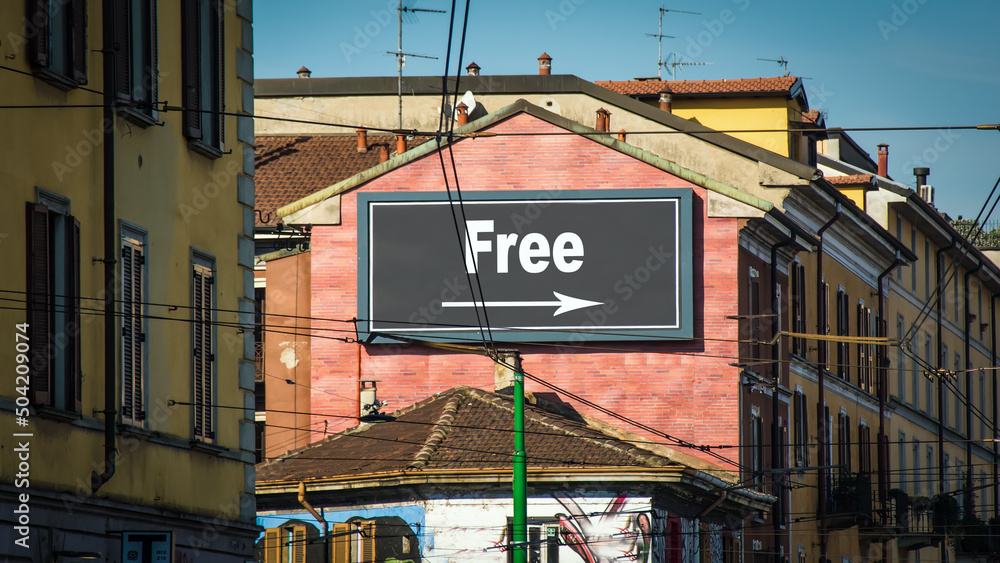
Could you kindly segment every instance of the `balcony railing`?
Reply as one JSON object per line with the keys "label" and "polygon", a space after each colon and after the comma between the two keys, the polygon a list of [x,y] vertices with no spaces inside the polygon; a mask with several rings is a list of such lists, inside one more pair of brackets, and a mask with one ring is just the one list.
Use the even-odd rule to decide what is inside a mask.
{"label": "balcony railing", "polygon": [[831,491],[827,499],[827,523],[832,529],[846,528],[856,525],[869,526],[874,522],[872,484],[870,475],[861,473],[851,473],[843,472],[834,476]]}

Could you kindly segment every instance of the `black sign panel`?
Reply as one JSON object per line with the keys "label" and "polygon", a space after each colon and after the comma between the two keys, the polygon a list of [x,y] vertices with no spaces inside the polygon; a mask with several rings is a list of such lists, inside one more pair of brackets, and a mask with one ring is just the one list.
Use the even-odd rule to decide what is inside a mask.
{"label": "black sign panel", "polygon": [[485,192],[463,193],[463,205],[449,202],[445,193],[418,193],[360,194],[358,203],[359,329],[368,341],[390,336],[454,342],[482,342],[481,332],[488,326],[494,340],[534,342],[692,337],[691,260],[691,192],[686,189],[631,190],[552,191],[535,193]]}

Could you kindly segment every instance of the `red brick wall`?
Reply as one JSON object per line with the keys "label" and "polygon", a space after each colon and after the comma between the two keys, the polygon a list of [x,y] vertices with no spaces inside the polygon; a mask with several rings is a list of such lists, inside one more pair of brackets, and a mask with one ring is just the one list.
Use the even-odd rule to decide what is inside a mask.
{"label": "red brick wall", "polygon": [[[621,189],[677,187],[693,189],[694,230],[695,339],[681,342],[600,342],[584,348],[520,347],[525,371],[630,418],[689,441],[701,444],[738,444],[738,370],[727,364],[737,361],[737,323],[724,317],[737,314],[738,290],[736,279],[738,219],[707,219],[704,189],[580,136],[563,136],[471,138],[453,145],[462,190]],[[362,345],[359,364],[358,344],[322,338],[326,336],[343,336],[352,323],[315,321],[312,351],[314,421],[329,419],[332,432],[355,424],[350,418],[322,418],[321,413],[356,416],[358,379],[378,379],[379,399],[390,401],[389,411],[397,409],[454,386],[465,385],[489,390],[493,389],[493,362],[484,356],[440,351],[418,346]],[[342,226],[315,227],[312,232],[312,315],[325,319],[350,319],[357,315],[356,191],[342,195]],[[443,191],[441,166],[436,153],[375,179],[359,189],[366,191]],[[524,113],[493,126],[494,131],[546,132],[563,130]],[[664,443],[661,439],[570,401],[580,411]],[[529,380],[526,389],[550,399],[549,390]],[[730,459],[738,459],[737,448],[720,451]]]}

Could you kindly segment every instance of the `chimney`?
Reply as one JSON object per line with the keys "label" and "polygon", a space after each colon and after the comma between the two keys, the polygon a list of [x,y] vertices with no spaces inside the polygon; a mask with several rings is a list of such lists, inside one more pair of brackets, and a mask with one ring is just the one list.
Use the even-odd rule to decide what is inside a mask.
{"label": "chimney", "polygon": [[479,76],[481,67],[474,62],[471,62],[466,68],[468,76]]}
{"label": "chimney", "polygon": [[357,152],[362,153],[366,153],[368,149],[367,138],[367,130],[363,127],[356,129],[357,137]]}
{"label": "chimney", "polygon": [[310,78],[311,76],[311,71],[303,65],[297,72],[298,77],[301,78]]}
{"label": "chimney", "polygon": [[457,117],[457,121],[458,125],[464,125],[468,123],[468,112],[467,114],[468,107],[465,103],[460,101],[457,105],[456,109],[458,113]]}
{"label": "chimney", "polygon": [[387,142],[385,143],[380,143],[378,144],[380,152],[380,163],[385,162],[389,159],[389,146]]}
{"label": "chimney", "polygon": [[882,177],[888,177],[887,169],[888,165],[888,144],[878,144],[878,167],[877,174]]}
{"label": "chimney", "polygon": [[596,111],[596,122],[595,129],[599,131],[604,132],[608,131],[609,125],[609,120],[610,112],[606,109],[602,107]]}
{"label": "chimney", "polygon": [[514,378],[515,370],[510,367],[511,365],[520,370],[521,361],[517,352],[498,352],[497,356],[497,360],[494,366],[494,388],[496,393],[502,393],[511,394],[514,383]]}
{"label": "chimney", "polygon": [[538,58],[539,66],[539,75],[550,75],[551,71],[551,63],[552,57],[543,52],[543,54]]}
{"label": "chimney", "polygon": [[663,89],[660,91],[659,104],[659,108],[664,111],[668,112],[672,112],[672,91],[668,86],[664,85]]}
{"label": "chimney", "polygon": [[626,133],[625,129],[620,129],[618,136],[618,140],[622,142],[626,142]]}
{"label": "chimney", "polygon": [[926,167],[918,167],[913,169],[913,173],[916,179],[916,186],[918,191],[922,186],[927,185],[927,176],[929,176],[930,170]]}
{"label": "chimney", "polygon": [[406,137],[405,134],[396,133],[396,151],[397,155],[405,153],[407,149]]}

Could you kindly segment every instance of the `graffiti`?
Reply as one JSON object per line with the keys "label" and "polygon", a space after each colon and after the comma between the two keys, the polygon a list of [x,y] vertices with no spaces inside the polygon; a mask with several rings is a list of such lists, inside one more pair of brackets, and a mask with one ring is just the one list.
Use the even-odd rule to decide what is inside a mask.
{"label": "graffiti", "polygon": [[606,509],[594,519],[583,511],[572,498],[553,493],[553,497],[562,505],[567,513],[557,513],[563,542],[586,563],[608,563],[625,560],[630,561],[648,562],[651,549],[652,525],[648,514],[643,512],[631,514],[624,511],[627,500],[625,496],[618,496],[611,500]]}

